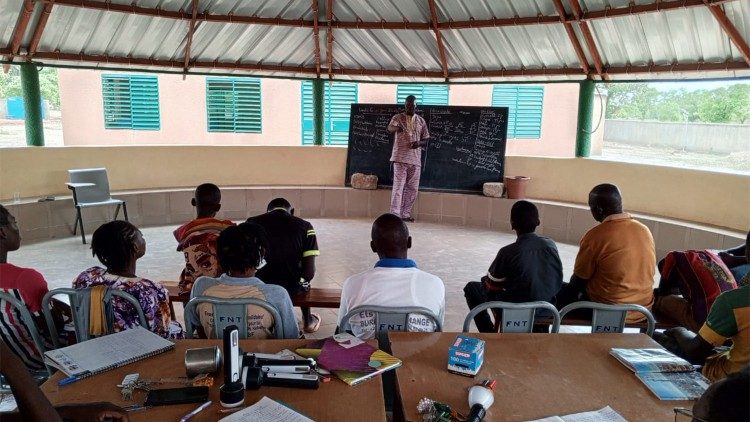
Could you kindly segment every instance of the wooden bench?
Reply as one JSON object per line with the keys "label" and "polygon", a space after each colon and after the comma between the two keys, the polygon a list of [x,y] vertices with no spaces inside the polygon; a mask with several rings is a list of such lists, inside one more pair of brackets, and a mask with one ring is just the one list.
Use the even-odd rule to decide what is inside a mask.
{"label": "wooden bench", "polygon": [[[309,291],[300,293],[291,297],[294,306],[299,307],[334,308],[339,308],[341,299],[341,290],[330,288],[311,288]],[[174,316],[173,302],[179,302],[186,305],[190,298],[190,294],[186,293],[180,294],[177,281],[161,281],[161,283],[167,290],[169,294],[170,306],[170,310]]]}

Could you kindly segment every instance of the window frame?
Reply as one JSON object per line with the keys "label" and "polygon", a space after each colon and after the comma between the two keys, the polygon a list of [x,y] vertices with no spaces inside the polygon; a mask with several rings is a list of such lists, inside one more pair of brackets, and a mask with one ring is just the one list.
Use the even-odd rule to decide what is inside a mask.
{"label": "window frame", "polygon": [[102,90],[102,105],[104,125],[104,130],[148,130],[159,131],[161,127],[159,84],[158,75],[101,74]]}

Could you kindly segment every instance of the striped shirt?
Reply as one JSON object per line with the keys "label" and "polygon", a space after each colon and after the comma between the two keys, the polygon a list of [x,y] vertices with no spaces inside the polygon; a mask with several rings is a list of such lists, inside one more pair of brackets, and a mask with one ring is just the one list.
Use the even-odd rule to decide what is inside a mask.
{"label": "striped shirt", "polygon": [[396,132],[390,161],[421,166],[421,148],[411,148],[411,144],[428,138],[430,137],[425,120],[420,116],[416,114],[409,116],[405,113],[400,113],[392,117],[389,126],[395,126],[402,129],[400,132]]}

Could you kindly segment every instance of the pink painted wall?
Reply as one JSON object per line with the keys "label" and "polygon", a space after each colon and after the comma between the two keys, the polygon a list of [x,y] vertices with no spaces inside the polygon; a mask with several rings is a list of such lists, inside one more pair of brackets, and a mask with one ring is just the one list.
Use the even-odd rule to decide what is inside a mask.
{"label": "pink painted wall", "polygon": [[[160,131],[109,130],[104,128],[101,71],[59,69],[59,80],[64,137],[66,145],[249,145],[296,146],[301,144],[301,81],[261,78],[262,114],[262,134],[252,134],[207,132],[205,76],[188,76],[184,81],[181,75],[159,74]],[[545,84],[541,138],[537,140],[508,140],[506,154],[560,157],[573,157],[575,148],[578,84]],[[456,84],[449,87],[449,105],[486,106],[491,104],[492,84],[464,85]],[[358,89],[358,101],[364,103],[394,103],[396,98],[396,84],[360,83]],[[601,138],[603,130],[594,134],[595,141]]]}
{"label": "pink painted wall", "polygon": [[75,70],[59,69],[59,80],[63,128],[66,145],[275,145],[299,145],[301,141],[301,116],[300,81],[276,79],[261,79],[262,113],[262,134],[208,132],[207,127],[205,81],[205,76],[188,76],[184,81],[180,75],[159,74],[160,131],[109,130],[104,128],[101,74],[106,72],[90,70]]}

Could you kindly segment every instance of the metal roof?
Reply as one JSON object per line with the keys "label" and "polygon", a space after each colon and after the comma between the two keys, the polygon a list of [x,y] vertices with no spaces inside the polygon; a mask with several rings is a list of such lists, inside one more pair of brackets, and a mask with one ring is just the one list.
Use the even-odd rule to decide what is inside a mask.
{"label": "metal roof", "polygon": [[0,53],[6,61],[121,69],[166,70],[177,72],[239,74],[373,81],[421,81],[484,82],[508,80],[665,79],[732,77],[750,76],[750,0],[361,0],[0,0]]}

